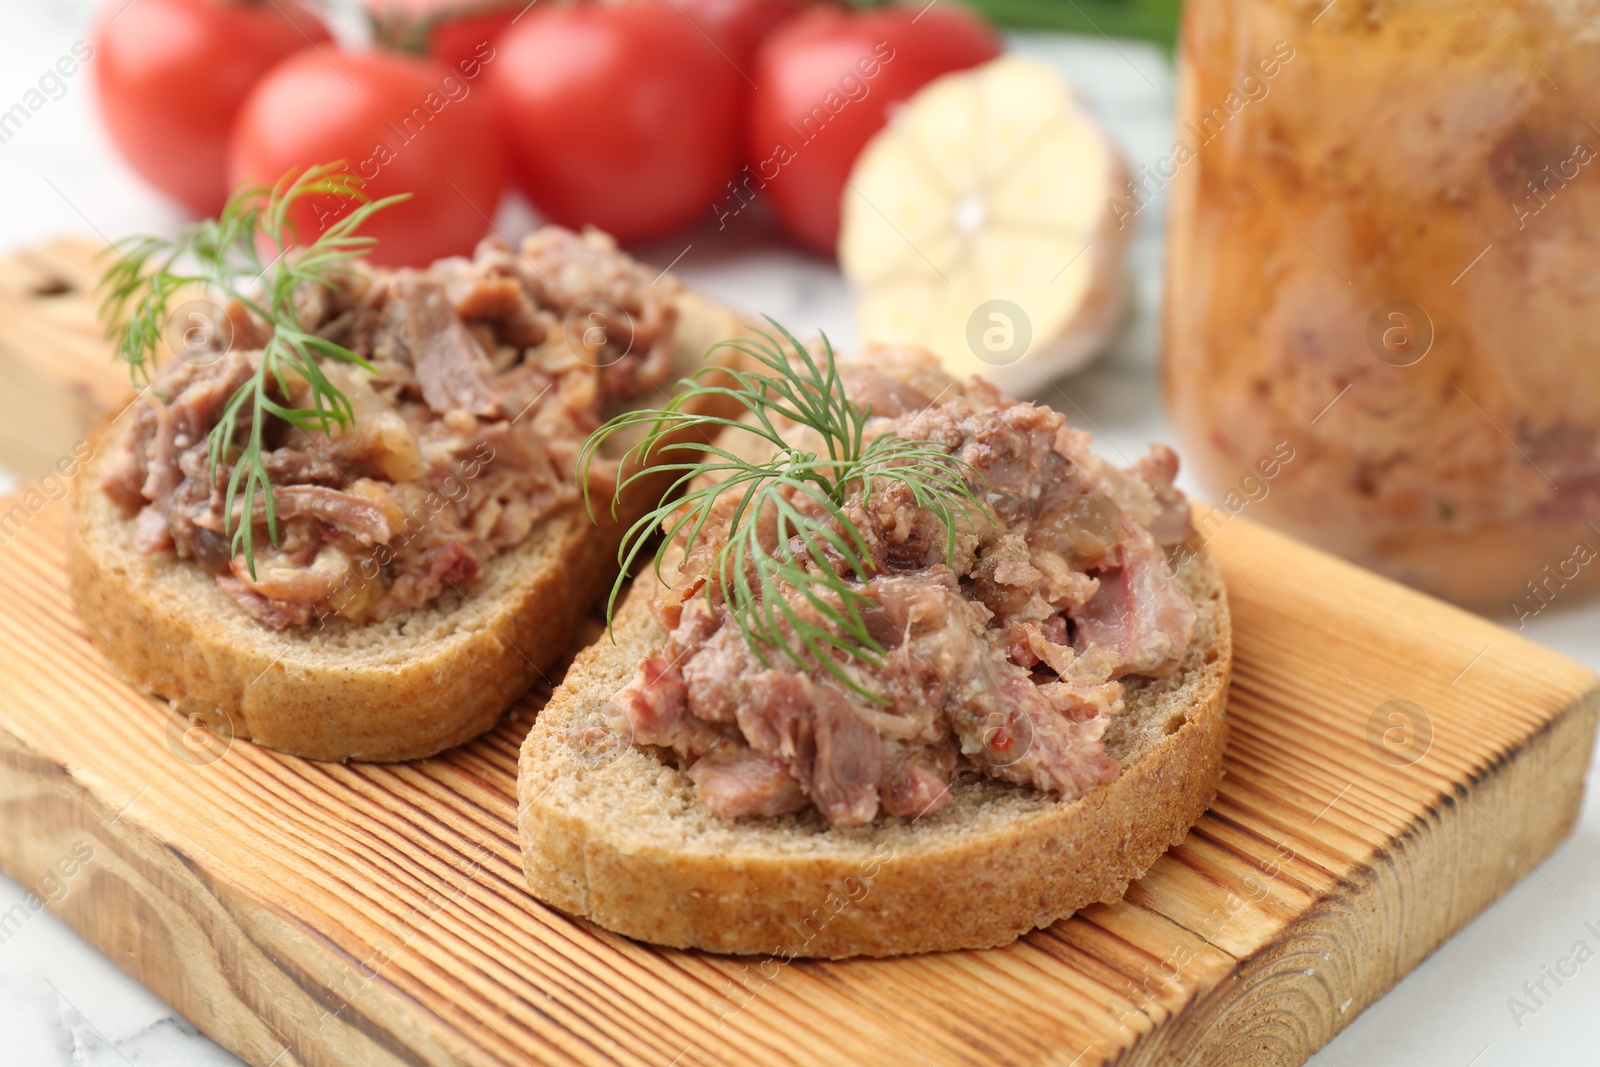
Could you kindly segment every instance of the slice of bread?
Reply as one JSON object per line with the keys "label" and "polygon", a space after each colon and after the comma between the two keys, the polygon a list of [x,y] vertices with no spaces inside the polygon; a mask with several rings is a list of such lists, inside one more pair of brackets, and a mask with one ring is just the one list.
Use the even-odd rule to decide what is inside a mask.
{"label": "slice of bread", "polygon": [[[196,564],[167,553],[144,555],[135,548],[135,524],[98,486],[127,420],[102,424],[93,440],[94,454],[76,488],[69,563],[74,600],[113,669],[147,692],[169,699],[180,713],[201,715],[212,727],[280,751],[323,761],[394,761],[427,757],[490,730],[504,709],[568,649],[578,623],[616,574],[616,549],[625,525],[657,501],[665,487],[660,478],[644,480],[616,523],[609,520],[609,499],[596,501],[597,525],[577,503],[543,520],[520,547],[490,558],[479,578],[459,592],[448,591],[428,607],[367,624],[335,618],[279,632],[251,618]],[[731,312],[691,293],[681,292],[674,338],[674,378],[702,366],[712,345],[742,333],[745,324]],[[723,349],[713,361],[733,358]]]}
{"label": "slice of bread", "polygon": [[917,820],[881,816],[865,827],[831,827],[814,809],[778,818],[719,819],[697,800],[692,783],[655,749],[616,742],[593,752],[570,739],[590,726],[610,734],[600,709],[631,678],[640,660],[660,654],[666,638],[649,607],[656,581],[647,571],[617,615],[614,641],[603,639],[580,654],[523,745],[519,775],[519,825],[527,880],[537,898],[614,931],[656,944],[786,958],[870,956],[998,946],[1095,902],[1116,900],[1169,847],[1181,841],[1214,797],[1221,777],[1232,650],[1228,607],[1219,569],[1211,554],[1201,551],[1177,570],[1199,611],[1195,633],[1179,669],[1163,679],[1129,679],[1123,711],[1105,734],[1106,752],[1122,765],[1119,778],[1071,802],[971,773],[959,776],[944,807]]}

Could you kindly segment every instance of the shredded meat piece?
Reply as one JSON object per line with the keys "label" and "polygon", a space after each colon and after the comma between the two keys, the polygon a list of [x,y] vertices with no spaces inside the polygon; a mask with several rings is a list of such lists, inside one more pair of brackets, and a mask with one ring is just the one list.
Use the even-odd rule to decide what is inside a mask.
{"label": "shredded meat piece", "polygon": [[248,588],[244,583],[232,576],[217,576],[218,585],[226,592],[247,612],[260,621],[278,629],[302,625],[310,621],[314,608],[312,602],[274,600]]}
{"label": "shredded meat piece", "polygon": [[747,747],[729,743],[702,757],[691,766],[688,773],[695,785],[698,797],[719,817],[732,818],[749,815],[760,816],[782,815],[805,808],[808,801],[798,782],[783,762],[761,754]]}
{"label": "shredded meat piece", "polygon": [[1076,647],[1080,650],[1095,647],[1114,651],[1119,661],[1118,674],[1162,675],[1170,672],[1181,659],[1195,624],[1195,607],[1183,588],[1166,573],[1164,558],[1148,531],[1131,525],[1118,547],[1119,565],[1099,573],[1099,588],[1094,596],[1071,616],[1077,627]]}
{"label": "shredded meat piece", "polygon": [[411,359],[412,368],[428,406],[441,415],[459,409],[488,419],[500,413],[501,398],[487,354],[450,303],[442,284],[402,270],[391,283],[388,305],[392,329]]}
{"label": "shredded meat piece", "polygon": [[958,755],[955,747],[945,742],[911,746],[907,745],[888,746],[893,754],[886,759],[885,779],[881,792],[883,808],[888,815],[919,817],[930,814],[943,806],[949,800],[949,785],[958,761]]}
{"label": "shredded meat piece", "polygon": [[579,235],[552,226],[529,236],[515,265],[534,296],[568,316],[566,332],[574,348],[583,351],[585,361],[600,368],[602,382],[608,390],[628,395],[664,377],[671,360],[670,339],[676,319],[676,308],[650,272],[616,251],[614,240],[596,229]]}
{"label": "shredded meat piece", "polygon": [[[351,534],[364,545],[371,545],[389,540],[391,532],[385,509],[372,499],[352,493],[316,485],[293,485],[274,489],[275,510],[280,521],[304,519],[334,527],[338,531]],[[219,533],[223,530],[223,516],[207,514],[200,522],[207,528]],[[257,501],[254,519],[258,525],[265,525],[266,509],[264,501]],[[242,502],[235,502],[235,518],[242,514]]]}
{"label": "shredded meat piece", "polygon": [[710,751],[727,736],[706,722],[686,713],[686,683],[675,665],[664,659],[647,659],[638,666],[635,680],[616,695],[605,710],[605,716],[618,733],[636,743],[673,748],[687,755],[696,756]]}
{"label": "shredded meat piece", "polygon": [[[170,364],[138,401],[137,421],[123,440],[122,451],[104,481],[113,499],[142,508],[137,524],[137,544],[141,551],[156,553],[192,538],[195,517],[192,503],[210,497],[209,487],[197,485],[181,469],[184,454],[199,447],[236,389],[253,375],[259,357],[230,351],[217,361],[201,366],[181,362]],[[143,481],[135,489],[130,478],[142,473]]]}
{"label": "shredded meat piece", "polygon": [[[283,447],[268,452],[263,458],[263,463],[275,484],[301,484],[337,487],[346,484],[347,476],[336,463],[321,454],[297,448]],[[200,476],[198,468],[194,476]]]}
{"label": "shredded meat piece", "polygon": [[628,735],[640,743],[673,746],[683,721],[685,687],[681,674],[665,659],[655,658],[642,662],[638,669],[638,684],[623,691],[613,703],[617,712],[626,719]]}
{"label": "shredded meat piece", "polygon": [[230,565],[233,577],[243,589],[271,601],[301,605],[314,604],[329,597],[348,576],[352,561],[348,555],[334,547],[323,548],[312,539],[299,551],[291,553],[270,552],[257,559],[256,574],[251,576],[247,565],[242,558],[235,558]]}
{"label": "shredded meat piece", "polygon": [[173,542],[167,520],[160,510],[151,506],[146,506],[138,514],[135,521],[135,543],[140,552],[149,554],[171,547]]}
{"label": "shredded meat piece", "polygon": [[879,787],[883,774],[883,741],[878,732],[859,714],[853,702],[830,685],[814,686],[814,724],[816,739],[816,756],[808,790],[811,800],[832,824],[848,826],[869,823],[876,814],[879,803]]}
{"label": "shredded meat piece", "polygon": [[143,508],[146,502],[142,489],[148,474],[148,462],[147,449],[156,425],[155,410],[147,405],[135,405],[129,409],[133,422],[123,437],[102,479],[102,487],[118,506],[129,512]]}
{"label": "shredded meat piece", "polygon": [[[1013,401],[979,380],[960,388],[925,357],[895,350],[841,369],[852,398],[873,408],[867,431],[933,441],[965,461],[994,516],[958,522],[951,553],[944,528],[900,482],[878,483],[867,501],[848,493],[843,508],[863,537],[876,570],[859,587],[872,603],[863,621],[884,651],[875,664],[839,655],[832,665],[855,683],[847,686],[821,663],[805,669],[773,650],[759,658],[728,614],[710,568],[727,532],[737,494],[719,500],[695,549],[681,559],[674,583],[655,599],[657,616],[670,633],[662,659],[649,661],[614,699],[612,721],[636,741],[673,749],[689,764],[702,801],[719,817],[774,815],[812,804],[834,826],[862,825],[879,816],[919,818],[943,806],[956,773],[975,773],[1071,799],[1118,776],[1120,767],[1104,753],[1102,734],[1122,708],[1123,676],[1157,676],[1175,670],[1191,640],[1196,611],[1151,528],[1180,539],[1188,528],[1184,498],[1172,487],[1177,458],[1158,446],[1135,471],[1120,470],[1092,456],[1086,437],[1049,409]],[[788,607],[811,626],[833,626],[800,591],[789,591]],[[841,560],[828,555],[804,561],[856,582]],[[793,429],[796,447],[810,447],[801,428]]]}
{"label": "shredded meat piece", "polygon": [[[105,493],[136,520],[135,541],[143,553],[172,552],[205,568],[245,611],[273,628],[300,626],[335,615],[361,623],[424,606],[475,578],[491,557],[523,543],[542,519],[575,501],[578,451],[609,405],[652,388],[669,371],[677,282],[644,269],[600,238],[547,229],[529,237],[520,255],[497,238],[483,241],[473,258],[444,259],[424,270],[383,271],[357,263],[332,286],[313,286],[294,294],[303,326],[365,358],[376,372],[328,360],[320,368],[349,401],[356,419],[324,432],[275,422],[266,428],[262,461],[273,484],[278,545],[272,546],[263,499],[248,518],[237,499],[233,519],[255,524],[256,574],[231,552],[225,490],[231,469],[211,470],[206,441],[233,393],[256,373],[271,329],[238,303],[228,308],[235,348],[202,365],[170,362],[128,414],[130,422],[101,482]],[[628,347],[613,345],[600,359],[567,336],[562,317],[591,300],[605,300],[629,321]],[[309,386],[291,377],[287,394],[272,398],[291,407],[310,406]],[[593,471],[594,487],[603,492],[614,475],[603,462]],[[239,425],[238,445],[248,431],[248,415]]]}
{"label": "shredded meat piece", "polygon": [[[746,697],[738,702],[735,719],[741,733],[757,750],[786,762],[802,781],[812,780],[816,753],[816,743],[813,717],[810,712],[815,690],[810,679],[790,672],[767,670],[747,675],[750,683],[743,687]],[[744,643],[732,629],[726,631],[742,647]]]}
{"label": "shredded meat piece", "polygon": [[1173,484],[1178,472],[1179,462],[1177,455],[1170,447],[1163,444],[1153,444],[1146,456],[1138,461],[1135,466],[1140,475],[1149,483],[1158,513],[1148,524],[1153,538],[1158,545],[1169,546],[1183,542],[1195,534],[1187,499]]}
{"label": "shredded meat piece", "polygon": [[449,292],[458,313],[464,320],[494,323],[509,345],[520,348],[540,345],[547,339],[551,315],[536,304],[525,286],[516,277],[484,277],[468,273],[450,283]]}

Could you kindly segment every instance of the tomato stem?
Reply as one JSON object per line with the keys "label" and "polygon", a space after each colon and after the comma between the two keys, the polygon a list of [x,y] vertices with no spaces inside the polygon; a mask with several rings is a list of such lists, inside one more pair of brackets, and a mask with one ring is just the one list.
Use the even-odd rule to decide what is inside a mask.
{"label": "tomato stem", "polygon": [[369,21],[375,46],[384,50],[415,56],[427,56],[430,36],[440,20],[438,16],[418,17],[391,11],[387,12],[369,11]]}
{"label": "tomato stem", "polygon": [[422,13],[404,11],[398,6],[369,6],[367,14],[375,45],[385,50],[417,56],[427,56],[434,31],[448,21],[526,9],[522,0],[463,0],[459,4],[443,6],[434,11]]}

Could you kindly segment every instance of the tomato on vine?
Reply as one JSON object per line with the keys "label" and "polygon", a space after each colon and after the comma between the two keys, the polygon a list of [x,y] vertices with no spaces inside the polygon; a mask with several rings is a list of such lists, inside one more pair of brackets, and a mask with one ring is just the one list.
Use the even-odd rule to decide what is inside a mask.
{"label": "tomato on vine", "polygon": [[735,62],[668,0],[638,0],[630,3],[584,3],[531,9],[499,42],[504,55],[490,71],[501,129],[513,176],[536,208],[549,220],[567,226],[595,225],[626,242],[658,236],[703,216],[707,218],[734,169],[738,153],[738,126],[746,83]]}
{"label": "tomato on vine", "polygon": [[145,180],[201,215],[214,215],[222,208],[229,190],[227,159],[229,134],[236,115],[253,86],[274,64],[311,45],[332,49],[330,30],[301,0],[143,0],[113,0],[100,10],[91,35],[97,96],[104,123],[118,152]]}
{"label": "tomato on vine", "polygon": [[[356,53],[304,50],[279,65],[258,85],[241,110],[232,135],[229,170],[234,183],[247,180],[268,184],[328,160],[342,160],[372,200],[407,192],[411,198],[374,218],[363,231],[378,240],[370,258],[385,265],[423,265],[439,257],[468,253],[489,228],[505,186],[503,163],[484,86],[484,74],[499,57],[492,45],[484,44],[478,53],[450,68],[430,57],[379,51]],[[302,241],[310,241],[353,207],[337,198],[309,198],[295,202],[293,216]]]}
{"label": "tomato on vine", "polygon": [[753,94],[746,139],[749,169],[783,229],[803,245],[831,257],[835,252],[841,216],[841,202],[850,170],[867,141],[887,123],[891,110],[939,75],[978,65],[1000,54],[1000,41],[990,25],[966,9],[947,2],[934,5],[893,5],[855,10],[819,6],[782,25],[767,38],[757,55],[752,76],[759,90]]}
{"label": "tomato on vine", "polygon": [[430,55],[451,68],[475,56],[480,46],[493,44],[530,6],[527,0],[364,0],[376,38],[388,48]]}

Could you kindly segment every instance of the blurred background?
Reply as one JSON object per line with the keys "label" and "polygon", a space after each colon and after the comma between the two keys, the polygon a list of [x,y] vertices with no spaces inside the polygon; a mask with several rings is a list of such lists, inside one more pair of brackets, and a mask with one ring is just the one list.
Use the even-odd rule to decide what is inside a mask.
{"label": "blurred background", "polygon": [[[0,23],[0,254],[71,236],[107,243],[138,232],[166,235],[220,206],[234,183],[341,158],[379,194],[417,194],[382,221],[382,255],[396,264],[466,253],[486,235],[516,241],[543,220],[613,231],[634,254],[738,309],[830,336],[839,347],[908,340],[1058,408],[1126,463],[1153,440],[1174,440],[1187,462],[1179,484],[1227,512],[1267,521],[1474,609],[1600,669],[1600,609],[1586,605],[1600,472],[1593,245],[1600,195],[1585,186],[1600,137],[1596,18],[1558,4],[1376,5],[1349,0],[1192,0],[1180,79],[1177,0],[992,0],[852,10],[794,0],[674,0],[624,6],[378,0],[329,6],[203,0],[14,0]],[[1351,1025],[1314,1063],[1451,1066],[1595,1062],[1600,967],[1582,969],[1533,1015],[1513,1013],[1511,1000],[1600,923],[1600,808],[1591,796],[1576,834],[1551,859]],[[0,942],[0,1062],[35,1065],[236,1063],[45,912]],[[1286,444],[1294,457],[1277,480],[1260,463]],[[40,473],[0,469],[7,493]],[[0,878],[0,912],[25,895]]]}

